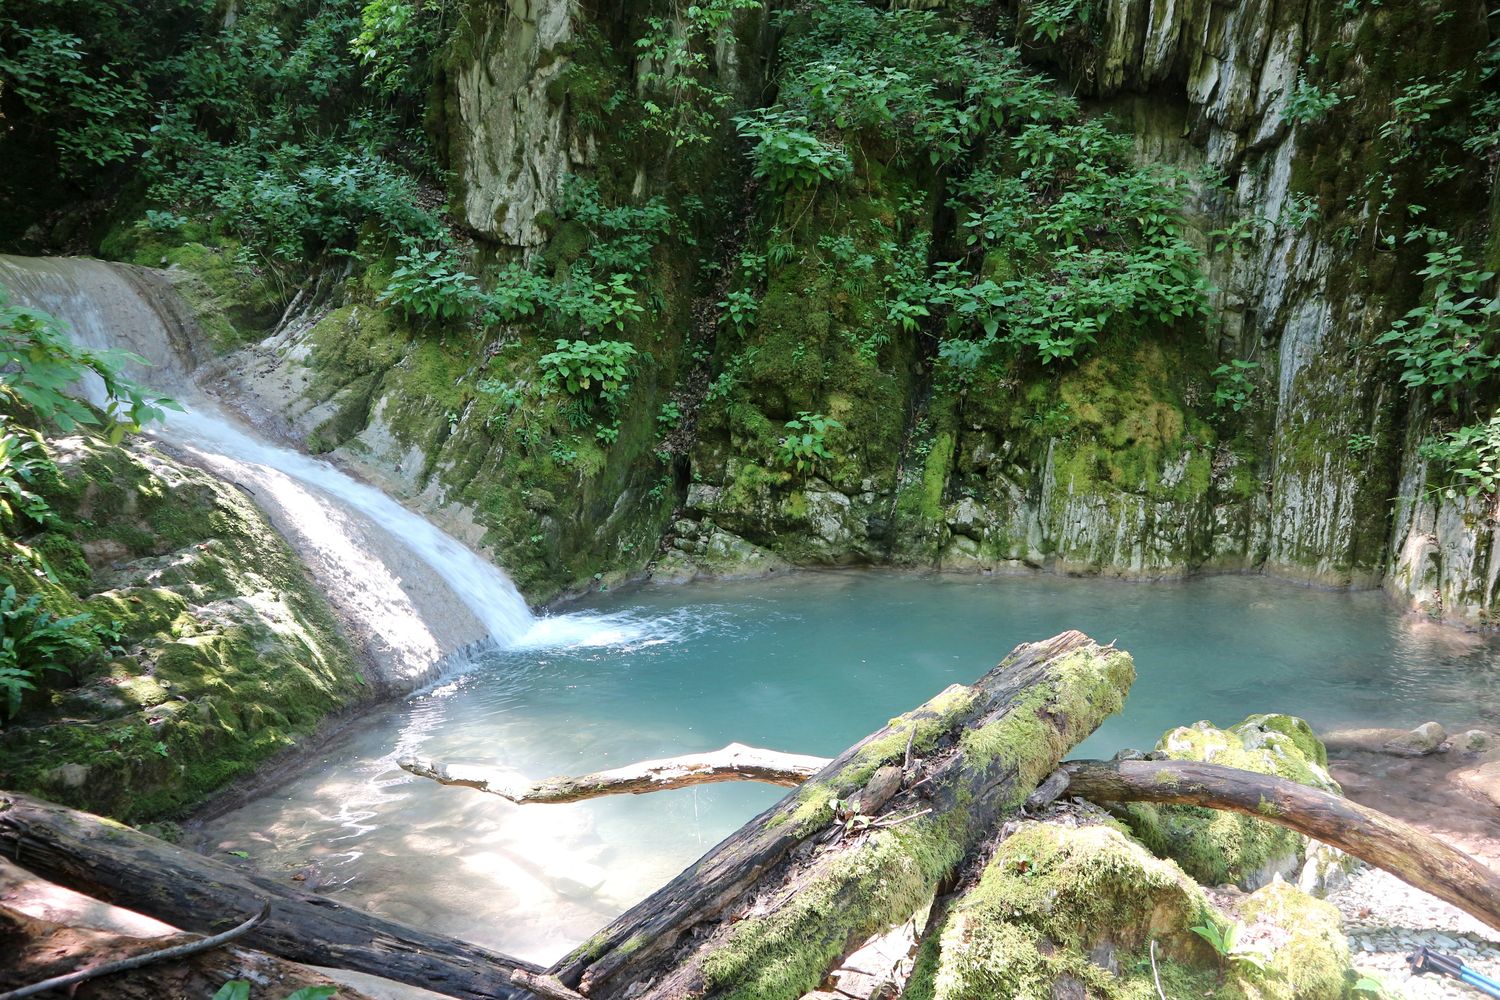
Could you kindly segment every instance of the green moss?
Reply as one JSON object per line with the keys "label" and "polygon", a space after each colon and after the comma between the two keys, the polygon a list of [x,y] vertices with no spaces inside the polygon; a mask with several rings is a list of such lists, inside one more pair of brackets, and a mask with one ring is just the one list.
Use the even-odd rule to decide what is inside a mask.
{"label": "green moss", "polygon": [[771,919],[748,919],[737,924],[724,944],[709,955],[703,970],[712,996],[736,1000],[795,1000],[820,981],[825,971],[855,940],[909,917],[930,902],[937,883],[959,862],[963,852],[938,822],[918,822],[876,833],[859,850],[847,852],[815,881],[807,885]]}
{"label": "green moss", "polygon": [[1313,898],[1289,884],[1277,882],[1255,891],[1239,908],[1237,916],[1243,925],[1239,940],[1265,948],[1270,956],[1263,971],[1237,962],[1233,975],[1246,994],[1270,1000],[1343,1000],[1351,996],[1356,975],[1351,969],[1347,940],[1339,912],[1333,904]]}
{"label": "green moss", "polygon": [[84,612],[114,635],[73,675],[48,674],[45,690],[0,737],[0,784],[134,822],[174,815],[313,729],[324,716],[358,698],[361,684],[354,661],[325,603],[283,542],[241,492],[194,469],[178,465],[140,443],[114,447],[96,438],[77,437],[52,442],[63,473],[48,498],[68,523],[58,533],[114,554],[108,590],[93,594],[93,577],[70,573],[71,590],[16,571],[6,577],[45,590],[49,607],[58,613]]}
{"label": "green moss", "polygon": [[[1217,993],[1216,960],[1207,945],[1189,930],[1214,911],[1200,888],[1171,862],[1158,860],[1110,825],[1075,828],[1030,823],[1000,844],[975,885],[946,915],[942,925],[927,936],[905,996],[921,1000],[987,1000],[992,997],[1051,1000],[1060,981],[1073,980],[1094,996],[1117,1000],[1145,1000],[1156,995],[1149,964],[1138,961],[1154,939],[1164,981],[1192,988],[1171,996],[1208,996]],[[1104,941],[1118,952],[1119,976],[1090,960],[1090,954]]]}
{"label": "green moss", "polygon": [[[1235,883],[1251,888],[1269,878],[1270,868],[1297,864],[1305,853],[1306,838],[1281,826],[1240,814],[1194,807],[1135,803],[1124,808],[1133,832],[1152,850],[1177,860],[1189,874],[1207,884]],[[1325,769],[1326,751],[1304,721],[1286,715],[1254,715],[1228,730],[1219,730],[1206,723],[1175,729],[1164,735],[1156,748],[1172,759],[1205,761],[1282,777],[1334,793],[1340,791]],[[1275,816],[1274,803],[1262,803],[1262,815]]]}

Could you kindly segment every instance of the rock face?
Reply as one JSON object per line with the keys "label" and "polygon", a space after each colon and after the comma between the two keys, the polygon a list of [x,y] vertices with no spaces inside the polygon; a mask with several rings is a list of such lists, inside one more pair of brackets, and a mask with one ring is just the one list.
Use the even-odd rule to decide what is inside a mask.
{"label": "rock face", "polygon": [[[946,204],[952,177],[871,141],[846,182],[799,194],[764,184],[741,195],[747,171],[727,116],[775,95],[761,75],[794,59],[805,22],[793,16],[773,38],[763,15],[743,12],[706,52],[704,75],[727,95],[713,143],[665,150],[639,114],[652,66],[638,44],[647,31],[644,8],[528,0],[472,0],[445,60],[441,130],[483,285],[491,261],[521,258],[563,281],[603,227],[568,216],[568,178],[587,180],[606,207],[638,209],[663,193],[683,220],[692,201],[713,205],[667,241],[630,244],[652,262],[633,279],[652,308],[649,322],[622,333],[651,364],[634,374],[617,439],[591,438],[536,397],[537,363],[558,337],[604,338],[595,327],[492,324],[450,345],[374,302],[376,282],[354,283],[279,329],[250,364],[290,434],[363,469],[470,541],[488,546],[531,599],[656,566],[665,581],[804,565],[897,564],[970,572],[1022,569],[1156,579],[1209,571],[1261,571],[1332,587],[1387,587],[1422,612],[1483,626],[1500,599],[1493,505],[1443,488],[1419,447],[1449,417],[1401,385],[1378,338],[1423,296],[1423,225],[1481,241],[1491,202],[1483,170],[1429,198],[1443,131],[1402,117],[1421,81],[1458,79],[1455,104],[1475,98],[1470,71],[1488,36],[1481,3],[1444,0],[1437,11],[1402,5],[1130,0],[1098,6],[1103,20],[1024,40],[1021,57],[1131,136],[1138,161],[1180,171],[1187,240],[1201,250],[1209,321],[1102,338],[1075,364],[1020,364],[955,385],[939,361],[942,318],[894,327],[880,297],[893,275],[856,276],[853,264],[889,245],[928,246],[926,265],[969,251]],[[832,417],[827,456],[807,466],[777,456],[800,413]],[[726,276],[753,273],[754,318],[725,321]],[[1243,407],[1215,405],[1219,365],[1249,364]],[[684,425],[668,435],[655,419],[669,403]],[[945,3],[920,4],[934,27],[948,25]],[[1024,29],[1035,4],[1002,4]],[[1309,92],[1334,102],[1316,114],[1305,109]],[[1005,261],[984,263],[1003,281]]]}
{"label": "rock face", "polygon": [[566,100],[555,100],[550,92],[570,62],[565,48],[573,37],[572,5],[566,0],[486,0],[468,5],[464,49],[457,56],[452,88],[456,111],[450,146],[464,217],[469,226],[502,244],[533,248],[545,241],[536,216],[552,209],[554,199],[575,164],[588,162],[588,144],[570,129]]}
{"label": "rock face", "polygon": [[87,810],[137,822],[171,817],[313,729],[324,716],[360,699],[365,688],[360,671],[329,610],[289,549],[246,496],[227,483],[170,459],[143,442],[120,446],[76,435],[49,443],[62,477],[43,491],[62,522],[27,543],[46,557],[58,581],[48,581],[17,543],[0,535],[6,561],[0,577],[23,596],[39,593],[58,614],[87,614],[113,638],[67,673],[45,672],[15,721],[0,733],[0,784]]}

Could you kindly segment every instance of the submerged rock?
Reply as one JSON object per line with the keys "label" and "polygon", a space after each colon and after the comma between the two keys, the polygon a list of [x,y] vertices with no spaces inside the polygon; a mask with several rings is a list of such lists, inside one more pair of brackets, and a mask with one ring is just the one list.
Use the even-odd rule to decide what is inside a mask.
{"label": "submerged rock", "polygon": [[1382,745],[1381,751],[1400,756],[1423,756],[1440,751],[1447,735],[1443,727],[1435,721],[1429,721],[1406,733],[1390,740]]}
{"label": "submerged rock", "polygon": [[1465,790],[1500,809],[1500,761],[1494,761],[1456,772],[1452,776],[1454,781]]}
{"label": "submerged rock", "polygon": [[1455,752],[1468,755],[1483,753],[1496,748],[1497,744],[1494,736],[1486,731],[1477,729],[1471,729],[1458,734],[1450,738],[1444,748],[1445,752]]}

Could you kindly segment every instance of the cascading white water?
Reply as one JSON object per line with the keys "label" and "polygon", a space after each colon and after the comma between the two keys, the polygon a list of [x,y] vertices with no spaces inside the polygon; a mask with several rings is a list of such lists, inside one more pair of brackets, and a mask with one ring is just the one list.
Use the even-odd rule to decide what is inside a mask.
{"label": "cascading white water", "polygon": [[245,485],[314,570],[337,608],[356,621],[390,682],[407,688],[426,679],[439,659],[470,642],[490,640],[506,647],[520,640],[536,623],[526,604],[505,574],[435,526],[378,490],[357,481],[330,464],[267,441],[225,411],[192,380],[194,343],[186,333],[185,311],[165,281],[144,270],[83,258],[29,258],[0,255],[0,281],[16,303],[47,312],[65,322],[74,341],[94,349],[122,348],[146,358],[152,368],[125,373],[137,381],[174,398],[185,408],[150,433],[215,471]]}

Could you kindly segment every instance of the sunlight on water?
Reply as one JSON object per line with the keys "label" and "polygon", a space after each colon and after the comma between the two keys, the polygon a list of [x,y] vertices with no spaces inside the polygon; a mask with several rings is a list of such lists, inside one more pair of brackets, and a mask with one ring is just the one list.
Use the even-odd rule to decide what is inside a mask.
{"label": "sunlight on water", "polygon": [[275,793],[209,825],[210,842],[219,850],[246,850],[263,869],[289,877],[312,866],[322,888],[370,910],[542,962],[553,961],[784,793],[768,786],[726,784],[565,805],[514,806],[496,797],[411,778],[394,765],[405,754],[492,765],[520,780],[603,769],[641,759],[712,749],[733,741],[830,756],[953,682],[973,682],[1015,645],[1076,627],[1134,653],[1140,675],[1127,708],[1079,750],[1104,756],[1123,746],[1149,747],[1165,728],[1205,718],[1228,725],[1255,711],[1299,712],[1321,727],[1413,724],[1434,717],[1454,728],[1500,710],[1500,672],[1494,643],[1390,612],[1379,594],[1328,594],[1255,578],[1218,578],[1186,584],[1133,585],[1083,580],[930,578],[844,573],[757,582],[639,590],[598,598],[572,612],[540,619],[513,650],[483,654],[467,671],[361,722],[306,773]]}

